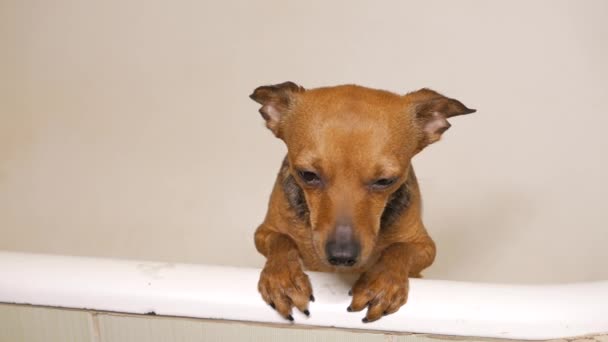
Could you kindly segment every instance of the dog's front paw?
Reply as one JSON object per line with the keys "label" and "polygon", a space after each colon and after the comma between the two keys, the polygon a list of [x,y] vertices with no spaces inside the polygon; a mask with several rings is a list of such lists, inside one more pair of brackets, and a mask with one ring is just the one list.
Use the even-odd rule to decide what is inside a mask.
{"label": "dog's front paw", "polygon": [[308,307],[309,301],[314,301],[311,284],[308,277],[302,270],[297,254],[294,250],[295,255],[289,255],[287,260],[269,259],[266,264],[260,276],[258,288],[264,300],[280,314],[288,320],[293,321],[292,310],[294,306],[309,317]]}
{"label": "dog's front paw", "polygon": [[347,309],[349,312],[354,311],[360,311],[367,307],[367,315],[361,320],[365,323],[377,320],[383,316],[396,312],[400,307],[406,303],[408,292],[408,281],[407,272],[401,272],[388,270],[383,267],[376,266],[360,276],[351,291],[353,298],[351,304]]}

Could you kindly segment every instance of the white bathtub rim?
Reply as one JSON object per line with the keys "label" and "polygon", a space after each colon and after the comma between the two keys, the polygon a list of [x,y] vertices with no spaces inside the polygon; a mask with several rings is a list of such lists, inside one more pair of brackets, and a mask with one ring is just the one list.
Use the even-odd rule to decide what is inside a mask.
{"label": "white bathtub rim", "polygon": [[[157,315],[238,321],[289,324],[261,301],[257,289],[258,269],[82,257],[76,257],[10,252],[0,252],[0,302],[139,314],[153,312]],[[364,325],[360,320],[365,313],[347,313],[345,309],[349,305],[348,285],[336,280],[335,275],[309,272],[317,301],[311,304],[311,317],[307,319],[302,313],[294,312],[297,324],[311,326],[371,330],[393,333],[419,333],[439,335],[488,337],[514,339],[553,339],[607,333],[608,329],[608,281],[580,283],[537,285],[513,285],[470,283],[449,281],[412,279],[410,300],[397,314],[387,316],[376,322]],[[487,300],[493,301],[497,306],[488,305]]]}

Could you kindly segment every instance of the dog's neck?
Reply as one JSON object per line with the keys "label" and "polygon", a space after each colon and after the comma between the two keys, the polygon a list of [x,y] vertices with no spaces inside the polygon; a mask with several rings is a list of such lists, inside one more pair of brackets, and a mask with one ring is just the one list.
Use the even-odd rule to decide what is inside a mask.
{"label": "dog's neck", "polygon": [[285,175],[282,182],[283,191],[289,205],[290,210],[295,214],[296,218],[302,221],[308,226],[310,226],[310,222],[309,209],[306,201],[305,196],[303,191],[289,171],[289,167],[284,165],[284,169],[281,173]]}
{"label": "dog's neck", "polygon": [[384,230],[394,224],[397,220],[405,211],[408,207],[410,203],[409,177],[396,191],[392,193],[386,205],[381,217],[381,230]]}

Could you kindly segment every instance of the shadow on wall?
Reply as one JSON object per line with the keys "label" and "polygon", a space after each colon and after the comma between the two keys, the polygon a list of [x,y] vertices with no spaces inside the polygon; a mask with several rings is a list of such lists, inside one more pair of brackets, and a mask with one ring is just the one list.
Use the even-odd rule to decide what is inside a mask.
{"label": "shadow on wall", "polygon": [[[443,196],[438,204],[439,208],[434,210],[427,207],[425,212],[427,229],[437,245],[437,257],[434,264],[424,273],[425,277],[436,279],[465,279],[471,281],[483,281],[489,279],[500,279],[500,268],[496,265],[505,261],[503,257],[520,253],[509,249],[519,241],[525,239],[526,231],[526,225],[522,223],[531,220],[537,213],[532,199],[525,192],[514,189],[499,188],[481,193],[479,197],[473,198],[456,199],[451,196]],[[465,208],[477,207],[477,211],[471,212]],[[519,261],[526,260],[518,256]]]}

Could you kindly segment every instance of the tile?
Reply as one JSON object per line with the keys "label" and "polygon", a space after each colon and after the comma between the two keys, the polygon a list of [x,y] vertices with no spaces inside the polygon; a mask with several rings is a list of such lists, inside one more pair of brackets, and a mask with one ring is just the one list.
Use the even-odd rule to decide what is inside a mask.
{"label": "tile", "polygon": [[101,337],[101,342],[128,342],[135,341],[158,342],[172,341],[181,342],[208,341],[260,341],[277,342],[281,341],[306,342],[336,341],[371,342],[385,342],[384,335],[377,333],[366,333],[322,328],[318,329],[307,327],[282,327],[234,322],[187,319],[126,315],[100,314],[98,317],[100,325]]}
{"label": "tile", "polygon": [[[469,337],[445,335],[425,334],[412,334],[408,335],[398,334],[387,334],[385,342],[519,342],[523,340],[505,339],[485,337]],[[550,341],[539,341],[542,342],[569,342],[565,340],[552,340]]]}
{"label": "tile", "polygon": [[91,341],[90,322],[90,316],[88,312],[31,306],[0,304],[0,342],[47,342],[51,341],[72,342],[86,342]]}
{"label": "tile", "polygon": [[195,321],[186,319],[168,318],[106,314],[98,314],[97,318],[100,332],[100,342],[140,341],[153,342],[162,342],[166,341],[185,342],[202,341],[203,332],[201,324]]}
{"label": "tile", "polygon": [[411,334],[407,335],[397,334],[388,334],[386,335],[385,336],[385,341],[388,342],[441,342],[435,338],[422,334]]}
{"label": "tile", "polygon": [[317,329],[308,327],[302,328],[281,328],[266,326],[258,326],[243,324],[238,324],[238,327],[229,328],[229,330],[216,324],[212,328],[207,330],[207,337],[209,341],[216,340],[237,341],[258,341],[281,342],[285,341],[302,342],[343,341],[364,342],[381,342],[385,341],[385,336],[378,333],[368,333],[322,328]]}

